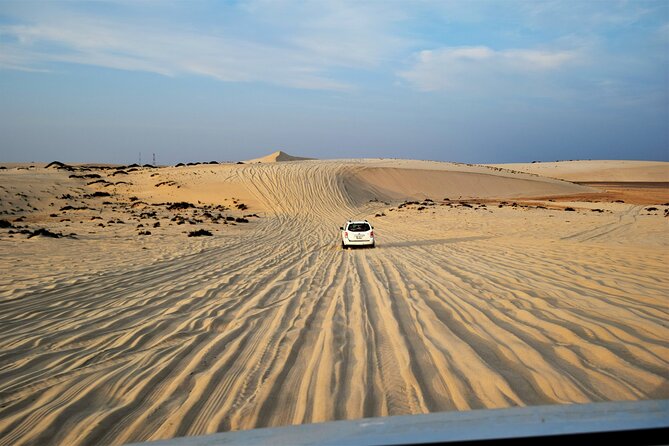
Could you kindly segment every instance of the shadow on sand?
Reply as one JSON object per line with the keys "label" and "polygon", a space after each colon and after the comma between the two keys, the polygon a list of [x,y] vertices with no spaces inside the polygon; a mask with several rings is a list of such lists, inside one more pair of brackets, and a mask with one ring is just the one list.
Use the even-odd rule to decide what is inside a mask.
{"label": "shadow on sand", "polygon": [[453,244],[468,241],[484,240],[494,238],[493,236],[471,236],[467,237],[440,239],[418,240],[414,241],[406,241],[382,243],[377,243],[377,248],[383,249],[392,248],[397,248],[417,246],[427,246],[445,244]]}

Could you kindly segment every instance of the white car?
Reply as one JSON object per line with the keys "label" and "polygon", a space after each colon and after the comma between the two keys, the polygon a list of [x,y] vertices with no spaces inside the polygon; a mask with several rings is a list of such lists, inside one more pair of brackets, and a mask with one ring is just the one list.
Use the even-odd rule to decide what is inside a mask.
{"label": "white car", "polygon": [[345,249],[352,246],[368,246],[374,248],[375,246],[375,242],[373,228],[368,221],[364,220],[365,221],[347,221],[344,226],[340,227],[342,240],[342,248]]}

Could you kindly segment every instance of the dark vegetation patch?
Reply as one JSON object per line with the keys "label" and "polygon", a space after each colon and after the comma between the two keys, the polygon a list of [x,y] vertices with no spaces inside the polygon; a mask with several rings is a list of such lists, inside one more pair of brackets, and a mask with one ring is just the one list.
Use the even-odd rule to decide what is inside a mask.
{"label": "dark vegetation patch", "polygon": [[61,233],[56,233],[44,228],[39,228],[33,231],[27,230],[23,230],[19,232],[28,234],[28,238],[31,238],[37,236],[52,238],[60,238],[65,237],[76,238],[75,236],[76,234],[65,235]]}
{"label": "dark vegetation patch", "polygon": [[167,186],[174,186],[178,184],[174,181],[162,181],[164,182],[160,182],[154,185],[156,186],[154,187],[158,187],[166,185]]}
{"label": "dark vegetation patch", "polygon": [[566,211],[575,211],[575,209],[571,207],[567,207],[563,210]]}
{"label": "dark vegetation patch", "polygon": [[213,234],[209,231],[202,229],[200,229],[196,231],[191,231],[188,233],[188,237],[208,236],[212,236]]}
{"label": "dark vegetation patch", "polygon": [[77,207],[75,206],[67,205],[65,206],[60,208],[60,211],[73,210],[94,210],[94,209],[87,206],[81,206]]}
{"label": "dark vegetation patch", "polygon": [[73,171],[75,169],[74,168],[61,162],[57,161],[53,161],[45,166],[45,168],[53,168],[65,170],[69,171]]}
{"label": "dark vegetation patch", "polygon": [[0,228],[12,228],[14,227],[11,222],[10,222],[6,220],[0,220]]}
{"label": "dark vegetation patch", "polygon": [[111,196],[112,195],[108,192],[96,191],[95,193],[89,194],[84,195],[84,198],[107,197]]}
{"label": "dark vegetation patch", "polygon": [[87,183],[87,185],[97,184],[98,183],[110,184],[112,183],[106,182],[108,181],[101,179],[97,179],[99,180],[92,181]]}
{"label": "dark vegetation patch", "polygon": [[177,202],[173,203],[169,203],[167,209],[170,210],[177,210],[181,209],[196,208],[194,207],[196,206],[191,203],[187,202]]}
{"label": "dark vegetation patch", "polygon": [[419,202],[415,201],[406,201],[398,205],[398,209],[401,209],[408,206],[415,205],[419,205]]}
{"label": "dark vegetation patch", "polygon": [[69,178],[91,179],[96,179],[101,178],[101,175],[97,174],[85,174],[81,175],[73,174],[68,176],[70,177]]}

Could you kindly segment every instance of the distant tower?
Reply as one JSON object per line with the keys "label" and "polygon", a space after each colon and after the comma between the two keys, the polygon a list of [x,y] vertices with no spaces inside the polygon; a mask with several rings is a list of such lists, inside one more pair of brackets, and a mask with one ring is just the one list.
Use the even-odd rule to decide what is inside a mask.
{"label": "distant tower", "polygon": [[142,163],[141,154],[141,150],[139,153],[139,165],[143,164]]}
{"label": "distant tower", "polygon": [[156,157],[155,153],[153,153],[152,164],[154,166],[156,166]]}

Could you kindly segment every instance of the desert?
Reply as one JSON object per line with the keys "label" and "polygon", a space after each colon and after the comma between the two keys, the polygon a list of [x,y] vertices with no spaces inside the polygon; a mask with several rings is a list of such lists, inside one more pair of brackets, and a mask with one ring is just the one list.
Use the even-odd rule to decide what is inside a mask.
{"label": "desert", "polygon": [[[0,181],[0,445],[55,444],[118,444],[246,429],[368,417],[518,406],[669,398],[669,162],[603,161],[482,165],[399,159],[305,159],[278,152],[242,163],[208,162],[156,167],[52,163],[3,164]],[[348,219],[366,219],[374,226],[377,248],[342,250],[339,228]]]}

